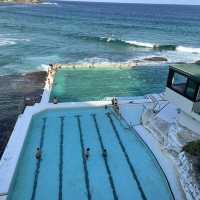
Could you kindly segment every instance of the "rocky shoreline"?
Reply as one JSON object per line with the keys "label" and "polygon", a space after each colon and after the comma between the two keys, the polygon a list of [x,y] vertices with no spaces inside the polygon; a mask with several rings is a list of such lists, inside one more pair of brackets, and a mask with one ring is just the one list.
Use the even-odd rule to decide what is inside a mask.
{"label": "rocky shoreline", "polygon": [[0,158],[14,127],[18,114],[20,114],[24,100],[24,97],[35,94],[42,94],[46,79],[47,75],[47,72],[43,71],[38,71],[40,72],[27,73],[29,74],[21,75],[17,75],[1,76],[0,79],[0,134]]}

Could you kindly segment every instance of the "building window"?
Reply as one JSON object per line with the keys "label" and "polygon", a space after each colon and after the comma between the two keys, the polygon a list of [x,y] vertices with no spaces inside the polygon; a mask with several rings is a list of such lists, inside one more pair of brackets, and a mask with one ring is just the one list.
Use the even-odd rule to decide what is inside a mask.
{"label": "building window", "polygon": [[189,98],[194,100],[195,98],[195,94],[197,86],[197,85],[198,84],[193,81],[189,79],[188,82],[186,90],[186,93],[185,93],[188,98],[189,96]]}
{"label": "building window", "polygon": [[184,94],[185,89],[186,87],[187,81],[187,77],[183,75],[179,74],[175,72],[173,78],[171,87],[175,90],[179,92],[180,93]]}
{"label": "building window", "polygon": [[196,100],[198,103],[200,100],[200,84],[199,87],[197,95]]}

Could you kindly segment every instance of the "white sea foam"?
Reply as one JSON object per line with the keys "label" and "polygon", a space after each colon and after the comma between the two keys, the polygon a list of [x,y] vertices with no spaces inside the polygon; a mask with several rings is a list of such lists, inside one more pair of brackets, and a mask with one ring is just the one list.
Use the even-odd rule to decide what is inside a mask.
{"label": "white sea foam", "polygon": [[156,46],[155,44],[144,42],[130,41],[123,41],[129,44],[142,47],[153,48]]}
{"label": "white sea foam", "polygon": [[118,40],[112,37],[100,37],[100,41],[101,40],[108,42],[121,41],[119,40]]}
{"label": "white sea foam", "polygon": [[111,62],[107,59],[98,57],[90,57],[92,58],[87,58],[80,60],[75,63],[80,64],[96,63],[107,63]]}
{"label": "white sea foam", "polygon": [[163,51],[159,52],[154,52],[154,54],[148,56],[151,57],[157,56],[162,57],[164,57],[168,59],[168,63],[184,62],[188,63],[192,63],[198,60],[200,55],[197,53],[186,52],[180,51]]}
{"label": "white sea foam", "polygon": [[175,49],[178,51],[182,52],[195,53],[200,53],[200,48],[187,47],[181,46],[179,46]]}
{"label": "white sea foam", "polygon": [[[136,57],[132,59],[128,59],[125,61],[113,61],[109,59],[98,57],[93,57],[87,58],[73,62],[67,62],[62,66],[71,67],[73,66],[78,67],[91,67],[91,66],[104,68],[102,67],[114,67],[118,68],[125,67],[130,68],[134,67],[138,65],[153,66],[159,66],[165,64],[169,64],[179,62],[190,62],[188,63],[195,62],[198,58],[198,54],[193,54],[185,52],[171,51],[163,51],[161,52],[154,52],[153,54],[146,56],[142,56]],[[143,60],[146,58],[158,56],[159,56],[167,58],[168,60],[167,62],[149,61]],[[43,70],[47,71],[49,65],[45,64],[40,64],[38,68],[39,70]],[[59,63],[59,59],[57,59],[58,63]],[[55,62],[49,62],[52,63],[56,63],[54,59]]]}
{"label": "white sea foam", "polygon": [[[139,47],[159,49],[169,51],[171,51],[175,50],[179,52],[195,53],[199,54],[200,52],[200,48],[191,47],[179,46],[176,47],[175,45],[170,45],[169,43],[169,45],[165,44],[166,45],[159,44],[155,44],[146,42],[130,41],[123,41],[122,39],[122,42],[124,42],[128,44],[137,46]],[[174,46],[174,50],[173,47],[173,46]],[[111,41],[110,39],[109,41]]]}
{"label": "white sea foam", "polygon": [[49,65],[43,64],[40,65],[42,66],[38,68],[45,71],[48,71]]}
{"label": "white sea foam", "polygon": [[44,2],[40,4],[47,5],[54,5],[58,6],[58,3],[52,2]]}
{"label": "white sea foam", "polygon": [[30,40],[28,39],[22,39],[16,38],[8,37],[8,35],[0,35],[0,46],[5,46],[14,45],[18,44],[16,43],[21,41],[30,42]]}
{"label": "white sea foam", "polygon": [[107,42],[110,42],[115,40],[112,38],[107,38]]}
{"label": "white sea foam", "polygon": [[144,48],[158,50],[164,52],[170,51],[179,52],[184,52],[188,53],[199,54],[200,52],[200,48],[191,47],[181,46],[177,46],[173,44],[164,44],[145,42],[130,40],[125,40],[113,38],[112,36],[110,37],[100,37],[100,40],[103,41],[110,43],[118,43],[132,45],[132,46]]}
{"label": "white sea foam", "polygon": [[100,37],[100,40],[108,42],[108,43],[113,42],[119,42],[117,43],[121,42],[121,43],[135,46],[140,47],[147,48],[151,48],[158,47],[160,46],[152,43],[144,42],[135,41],[127,40],[118,39],[111,36],[112,37]]}
{"label": "white sea foam", "polygon": [[17,44],[16,43],[16,42],[8,40],[7,40],[0,38],[0,46],[13,45]]}

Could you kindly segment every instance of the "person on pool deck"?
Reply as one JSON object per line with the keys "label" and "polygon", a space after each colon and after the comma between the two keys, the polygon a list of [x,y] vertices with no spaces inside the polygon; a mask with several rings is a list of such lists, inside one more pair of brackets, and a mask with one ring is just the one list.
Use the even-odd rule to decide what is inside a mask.
{"label": "person on pool deck", "polygon": [[112,98],[111,103],[112,101],[112,106],[114,106],[115,102],[115,98]]}
{"label": "person on pool deck", "polygon": [[89,151],[90,153],[90,148],[87,148],[85,152],[85,158],[88,159],[90,154]]}
{"label": "person on pool deck", "polygon": [[53,102],[55,104],[59,103],[58,102],[58,98],[56,97],[54,97]]}
{"label": "person on pool deck", "polygon": [[116,97],[114,100],[114,105],[115,107],[118,106],[118,102]]}
{"label": "person on pool deck", "polygon": [[35,156],[37,160],[40,160],[41,158],[41,151],[39,147],[36,149],[36,151]]}
{"label": "person on pool deck", "polygon": [[108,150],[104,149],[103,150],[102,156],[105,158],[107,157],[107,151]]}

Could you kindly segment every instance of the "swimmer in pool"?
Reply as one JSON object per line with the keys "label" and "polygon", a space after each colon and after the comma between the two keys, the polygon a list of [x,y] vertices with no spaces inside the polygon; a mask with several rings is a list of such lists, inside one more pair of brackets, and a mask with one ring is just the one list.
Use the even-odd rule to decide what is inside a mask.
{"label": "swimmer in pool", "polygon": [[39,147],[36,149],[35,158],[38,160],[42,159],[41,158],[41,151]]}
{"label": "swimmer in pool", "polygon": [[85,158],[88,159],[90,155],[90,148],[87,148],[85,152]]}
{"label": "swimmer in pool", "polygon": [[53,102],[55,104],[59,103],[58,102],[58,98],[56,97],[54,97]]}
{"label": "swimmer in pool", "polygon": [[107,156],[107,150],[105,149],[103,149],[102,155],[105,159]]}

